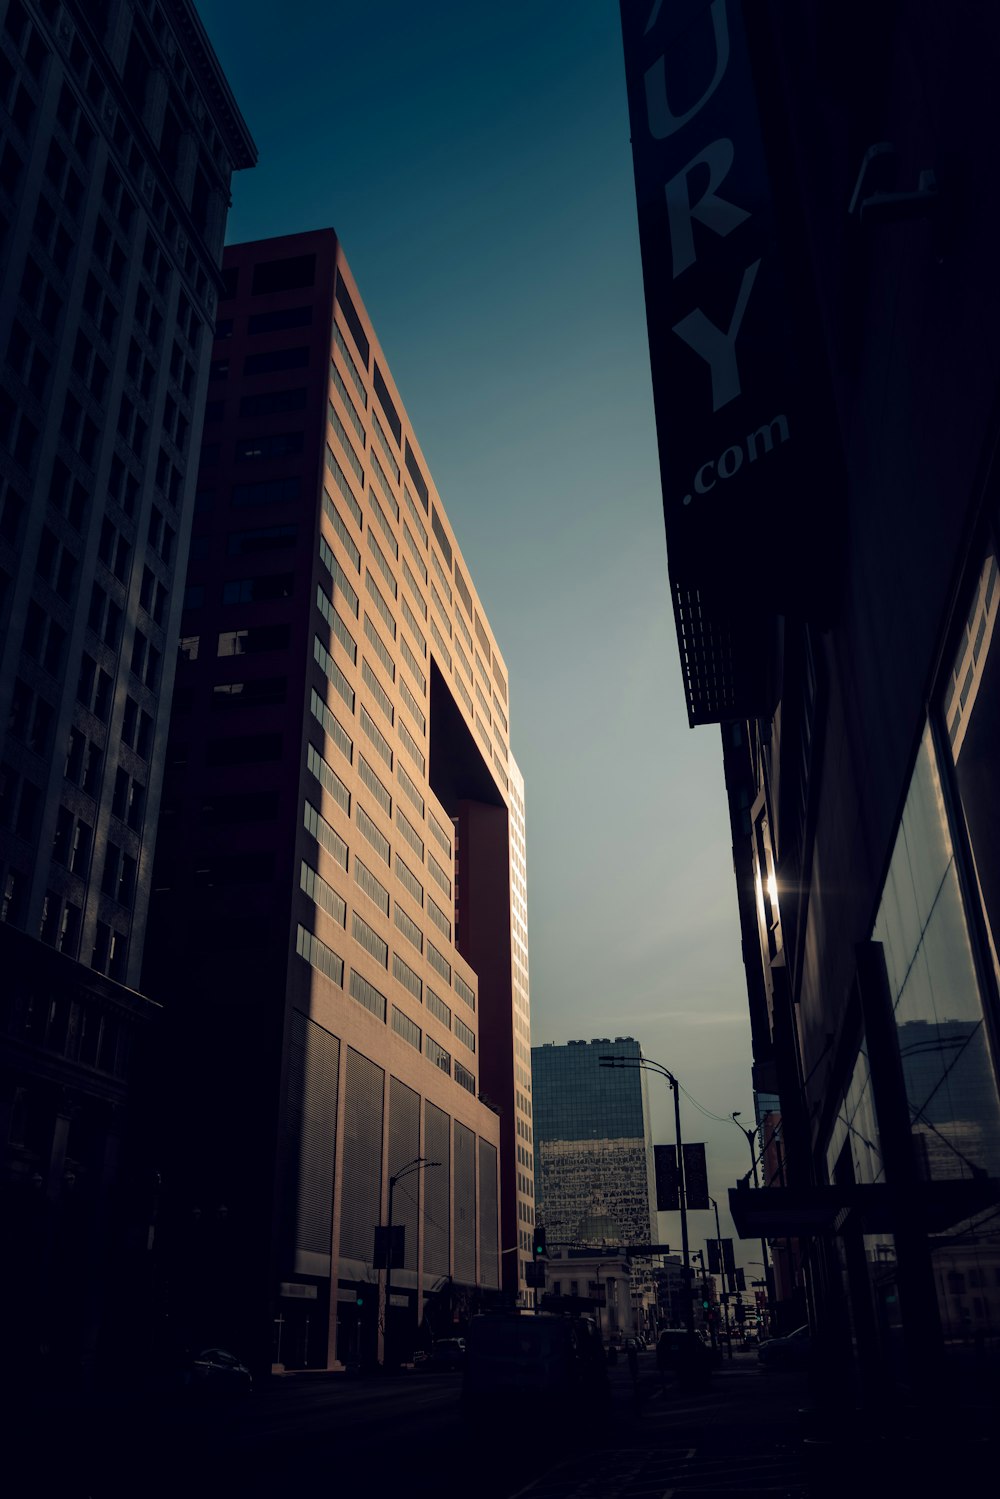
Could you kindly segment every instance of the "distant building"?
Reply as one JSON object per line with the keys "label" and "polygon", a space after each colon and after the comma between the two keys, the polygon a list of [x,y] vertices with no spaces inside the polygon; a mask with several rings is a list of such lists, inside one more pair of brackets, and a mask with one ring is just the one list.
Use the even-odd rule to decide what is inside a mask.
{"label": "distant building", "polygon": [[4,1317],[11,1367],[30,1369],[36,1355],[91,1364],[104,1351],[111,1313],[128,1317],[125,1271],[114,1275],[128,1232],[147,1242],[155,1190],[150,1178],[129,1185],[139,1219],[128,1228],[123,1217],[127,1152],[135,1146],[132,1087],[155,1007],[137,995],[204,400],[232,172],[255,163],[254,146],[192,4],[5,0],[0,27],[0,1032],[0,1113],[11,1125],[2,1134],[4,1286],[18,1290]]}
{"label": "distant building", "polygon": [[163,1003],[172,1054],[184,1062],[195,1107],[170,1120],[171,1217],[176,1241],[178,1307],[199,1333],[235,1344],[257,1363],[313,1368],[374,1361],[382,1352],[375,1228],[389,1222],[405,1231],[404,1261],[392,1269],[390,1327],[396,1351],[409,1351],[426,1329],[442,1331],[501,1290],[501,1263],[516,1288],[515,1226],[518,1124],[530,1121],[526,1088],[516,1089],[515,1016],[525,1023],[526,983],[515,998],[512,924],[523,899],[523,824],[512,804],[507,670],[336,234],[324,230],[229,247],[212,365],[155,875],[146,982]]}
{"label": "distant building", "polygon": [[646,1073],[641,1067],[601,1068],[602,1055],[640,1060],[640,1044],[628,1037],[557,1045],[550,1043],[532,1048],[533,1108],[536,1169],[536,1207],[548,1241],[557,1247],[582,1248],[656,1243],[657,1239],[652,1142]]}

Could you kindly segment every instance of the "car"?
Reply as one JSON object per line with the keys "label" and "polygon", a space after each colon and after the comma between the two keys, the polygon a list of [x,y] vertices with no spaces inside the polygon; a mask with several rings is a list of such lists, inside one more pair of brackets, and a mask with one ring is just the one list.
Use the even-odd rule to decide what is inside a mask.
{"label": "car", "polygon": [[530,1317],[511,1313],[477,1315],[469,1325],[468,1350],[463,1383],[463,1402],[469,1416],[491,1419],[497,1403],[507,1403],[513,1410],[523,1409],[525,1399],[543,1401],[546,1409],[562,1409],[568,1415],[577,1415],[582,1407],[600,1408],[610,1396],[603,1342],[597,1324],[591,1317],[542,1312]]}
{"label": "car", "polygon": [[811,1339],[809,1325],[803,1325],[787,1335],[769,1339],[759,1344],[757,1354],[759,1365],[765,1369],[792,1368],[805,1368],[809,1362],[811,1351]]}
{"label": "car", "polygon": [[221,1348],[204,1349],[186,1364],[183,1380],[186,1390],[192,1394],[208,1398],[239,1397],[252,1393],[253,1383],[251,1371],[237,1356]]}
{"label": "car", "polygon": [[436,1340],[432,1345],[430,1357],[431,1368],[450,1371],[459,1371],[464,1367],[466,1352],[466,1343],[464,1337],[450,1337]]}
{"label": "car", "polygon": [[670,1372],[675,1375],[680,1386],[684,1388],[705,1388],[710,1381],[714,1358],[711,1350],[705,1346],[696,1332],[691,1332],[684,1328],[669,1328],[660,1333],[656,1348],[657,1366],[662,1376]]}

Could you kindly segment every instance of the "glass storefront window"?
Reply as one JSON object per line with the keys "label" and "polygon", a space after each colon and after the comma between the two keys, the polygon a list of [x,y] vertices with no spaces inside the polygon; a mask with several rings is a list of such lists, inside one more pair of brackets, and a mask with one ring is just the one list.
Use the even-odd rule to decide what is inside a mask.
{"label": "glass storefront window", "polygon": [[947,819],[943,790],[928,726],[922,740],[873,935],[884,947],[919,1169],[926,1178],[968,1177],[977,1169],[995,1172],[1000,1161],[1000,1114],[995,1077],[986,1037],[983,1010]]}

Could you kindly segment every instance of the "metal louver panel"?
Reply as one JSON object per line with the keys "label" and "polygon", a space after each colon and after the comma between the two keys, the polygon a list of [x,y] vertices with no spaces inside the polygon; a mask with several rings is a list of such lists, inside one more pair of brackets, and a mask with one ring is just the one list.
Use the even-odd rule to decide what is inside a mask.
{"label": "metal louver panel", "polygon": [[485,1287],[499,1287],[498,1203],[497,1180],[497,1149],[487,1141],[480,1138],[478,1143],[479,1163],[479,1230],[480,1252],[480,1283]]}
{"label": "metal louver panel", "polygon": [[447,1276],[450,1272],[450,1164],[451,1160],[450,1137],[451,1117],[430,1102],[425,1102],[425,1134],[424,1153],[429,1159],[440,1161],[442,1166],[424,1172],[424,1273],[428,1276]]}
{"label": "metal louver panel", "polygon": [[[419,1156],[419,1095],[395,1077],[390,1077],[389,1100],[388,1169],[390,1176]],[[405,1245],[404,1268],[415,1271],[418,1263],[419,1195],[426,1177],[440,1171],[438,1166],[406,1176],[396,1186],[393,1199],[393,1224],[405,1226]]]}
{"label": "metal louver panel", "polygon": [[340,1040],[297,1010],[292,1013],[285,1120],[289,1216],[294,1226],[294,1249],[330,1257],[338,1096]]}
{"label": "metal louver panel", "polygon": [[384,1071],[352,1048],[348,1048],[346,1087],[343,1127],[345,1131],[343,1158],[340,1255],[372,1265],[374,1230],[381,1220],[382,1124],[384,1085]]}
{"label": "metal louver panel", "polygon": [[454,1180],[455,1245],[454,1278],[461,1283],[469,1286],[476,1284],[476,1138],[473,1131],[455,1120],[454,1131],[455,1155]]}

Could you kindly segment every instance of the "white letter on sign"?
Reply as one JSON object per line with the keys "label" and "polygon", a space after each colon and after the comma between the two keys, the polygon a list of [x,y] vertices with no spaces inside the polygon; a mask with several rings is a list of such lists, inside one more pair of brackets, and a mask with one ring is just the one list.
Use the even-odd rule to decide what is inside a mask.
{"label": "white letter on sign", "polygon": [[761,263],[759,258],[744,273],[736,305],[728,330],[724,333],[712,323],[699,308],[674,325],[673,331],[710,365],[714,412],[740,395],[741,390],[735,344],[758,269]]}
{"label": "white letter on sign", "polygon": [[[715,92],[726,70],[729,58],[729,41],[726,0],[713,0],[711,8],[716,60],[715,72],[709,87],[698,102],[681,116],[675,116],[672,112],[667,98],[665,57],[661,56],[647,71],[644,78],[647,108],[647,119],[651,135],[658,140],[666,139],[695,117]],[[652,24],[652,17],[647,32]]]}
{"label": "white letter on sign", "polygon": [[[735,154],[732,140],[722,138],[712,143],[689,161],[683,169],[666,183],[665,190],[672,250],[674,279],[696,262],[692,220],[696,220],[723,238],[751,216],[749,212],[716,196],[716,189],[721,185],[733,164]],[[693,169],[702,163],[709,168],[709,179],[705,191],[692,203],[690,199],[688,181]]]}

